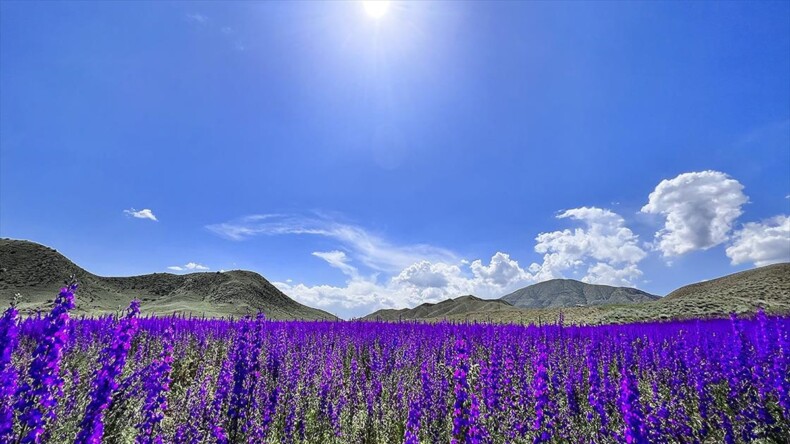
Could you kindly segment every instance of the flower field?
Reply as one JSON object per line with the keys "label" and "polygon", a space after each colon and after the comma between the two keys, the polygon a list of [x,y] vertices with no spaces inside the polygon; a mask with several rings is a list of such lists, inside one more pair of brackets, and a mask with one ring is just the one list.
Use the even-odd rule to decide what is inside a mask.
{"label": "flower field", "polygon": [[136,301],[123,316],[86,319],[70,318],[76,287],[63,288],[50,314],[21,319],[12,306],[0,318],[0,443],[261,443],[467,443],[746,442],[787,443],[790,436],[790,319],[759,314],[754,318],[590,327],[574,326],[512,326],[481,324],[269,321],[263,318],[236,320],[140,317]]}

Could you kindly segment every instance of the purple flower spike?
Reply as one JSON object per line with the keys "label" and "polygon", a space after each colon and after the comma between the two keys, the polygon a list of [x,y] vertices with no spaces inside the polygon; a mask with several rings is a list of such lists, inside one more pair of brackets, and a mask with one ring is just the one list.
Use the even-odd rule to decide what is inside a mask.
{"label": "purple flower spike", "polygon": [[7,442],[11,440],[11,436],[13,432],[13,417],[14,413],[12,400],[17,388],[17,373],[15,368],[12,363],[12,354],[17,345],[19,329],[17,321],[18,315],[18,311],[15,306],[10,306],[4,313],[0,321],[0,442]]}
{"label": "purple flower spike", "polygon": [[173,357],[173,329],[167,329],[164,334],[163,341],[163,349],[157,361],[152,364],[149,375],[145,382],[146,399],[143,408],[144,421],[136,427],[140,430],[136,440],[136,444],[157,444],[163,441],[157,431],[158,425],[164,417],[164,413],[167,409],[167,403],[166,396],[170,388]]}
{"label": "purple flower spike", "polygon": [[63,381],[60,375],[60,365],[64,346],[68,340],[69,311],[75,307],[74,294],[78,287],[75,282],[66,287],[62,288],[51,311],[43,320],[45,326],[39,343],[34,352],[27,379],[18,389],[18,400],[15,405],[21,432],[19,443],[40,443],[47,438],[45,426],[56,419],[55,409],[58,398],[62,395]]}
{"label": "purple flower spike", "polygon": [[419,444],[420,422],[420,407],[418,401],[412,401],[410,405],[407,421],[404,439],[404,444]]}
{"label": "purple flower spike", "polygon": [[118,387],[117,379],[122,374],[126,361],[128,352],[137,329],[139,309],[140,305],[139,301],[133,300],[130,305],[126,315],[118,324],[113,335],[114,339],[111,345],[103,350],[100,360],[101,367],[93,383],[93,387],[90,396],[90,401],[85,411],[75,443],[82,444],[101,443],[104,429],[104,413],[111,404],[113,394]]}

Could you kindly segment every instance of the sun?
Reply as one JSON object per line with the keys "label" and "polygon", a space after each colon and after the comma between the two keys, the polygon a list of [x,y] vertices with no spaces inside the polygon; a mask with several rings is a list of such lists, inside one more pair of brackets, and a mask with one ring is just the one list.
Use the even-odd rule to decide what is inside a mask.
{"label": "sun", "polygon": [[382,17],[389,11],[390,1],[386,0],[363,0],[362,3],[365,11],[370,18],[378,19]]}

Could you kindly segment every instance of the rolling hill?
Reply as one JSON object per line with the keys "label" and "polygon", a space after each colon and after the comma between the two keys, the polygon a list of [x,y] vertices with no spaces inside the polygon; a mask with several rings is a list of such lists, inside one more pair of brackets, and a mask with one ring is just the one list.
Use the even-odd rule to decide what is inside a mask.
{"label": "rolling hill", "polygon": [[443,319],[449,317],[462,316],[466,314],[475,312],[486,313],[493,315],[500,311],[512,309],[513,307],[510,303],[500,300],[488,300],[479,298],[471,295],[466,295],[453,299],[449,299],[436,303],[425,303],[411,309],[387,309],[379,310],[364,317],[363,320],[377,320],[386,321],[409,320]]}
{"label": "rolling hill", "polygon": [[573,307],[625,304],[651,301],[659,299],[659,297],[634,288],[590,284],[570,279],[553,279],[525,287],[503,297],[501,299],[519,308],[550,308]]}
{"label": "rolling hill", "polygon": [[[751,313],[761,307],[770,313],[790,314],[790,262],[753,269],[682,287],[661,298],[636,289],[587,284],[567,279],[552,280],[526,287],[494,301],[468,295],[436,303],[426,303],[411,309],[380,310],[362,318],[366,320],[418,320],[485,321],[523,323],[555,322],[561,313],[567,323],[592,324],[695,318],[725,317],[732,313]],[[101,277],[86,271],[55,250],[29,241],[0,239],[0,304],[6,305],[19,293],[18,306],[24,313],[47,308],[67,277],[74,274],[81,284],[75,312],[86,314],[112,313],[124,308],[132,298],[141,299],[143,312],[160,314],[181,313],[214,317],[252,314],[261,311],[272,319],[336,319],[333,315],[298,303],[280,291],[260,275],[249,271],[208,272],[179,275],[163,273],[126,277]]]}
{"label": "rolling hill", "polygon": [[19,293],[18,306],[23,312],[44,309],[49,305],[66,278],[74,274],[81,285],[77,296],[77,313],[96,314],[117,312],[135,298],[141,299],[143,313],[163,314],[181,313],[214,317],[225,316],[239,316],[263,312],[271,319],[337,319],[332,314],[300,304],[289,298],[259,274],[248,271],[206,272],[178,275],[163,273],[126,277],[101,277],[86,271],[55,250],[33,242],[18,240],[0,239],[0,304],[6,305]]}
{"label": "rolling hill", "polygon": [[[728,317],[730,313],[744,314],[753,313],[760,307],[773,314],[790,314],[790,263],[783,263],[740,272],[720,278],[684,286],[661,298],[633,289],[604,288],[612,297],[602,299],[598,289],[588,287],[606,287],[589,285],[577,281],[557,280],[536,284],[508,295],[499,300],[488,300],[476,298],[474,304],[458,302],[463,298],[452,299],[435,304],[424,304],[413,309],[391,310],[381,310],[365,317],[366,320],[389,320],[408,319],[432,321],[440,320],[538,324],[556,322],[561,314],[566,323],[581,324],[603,324],[661,320]],[[514,300],[516,294],[533,304],[546,306],[541,308],[527,308],[511,305],[507,299]],[[550,301],[552,288],[558,291],[559,302]],[[539,287],[529,292],[530,287]],[[580,307],[582,299],[586,304]]]}
{"label": "rolling hill", "polygon": [[555,279],[525,287],[499,299],[483,299],[470,295],[435,303],[425,303],[411,309],[383,309],[366,316],[362,320],[380,320],[384,321],[407,320],[460,320],[471,319],[483,321],[499,321],[526,313],[525,308],[557,309],[555,314],[548,316],[555,319],[560,309],[583,306],[591,309],[595,307],[614,304],[629,304],[656,300],[660,298],[634,288],[616,287],[588,284],[578,281],[566,279]]}
{"label": "rolling hill", "polygon": [[772,300],[777,297],[786,300],[790,300],[790,263],[780,263],[732,274],[719,278],[700,282],[685,286],[675,290],[666,296],[665,300],[698,299],[711,299],[749,296],[751,298]]}

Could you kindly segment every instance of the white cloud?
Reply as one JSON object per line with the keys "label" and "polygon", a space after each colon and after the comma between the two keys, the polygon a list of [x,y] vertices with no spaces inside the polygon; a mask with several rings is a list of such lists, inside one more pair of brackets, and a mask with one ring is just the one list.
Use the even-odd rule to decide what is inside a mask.
{"label": "white cloud", "polygon": [[635,279],[643,275],[636,265],[647,255],[638,245],[638,237],[626,226],[623,218],[610,210],[592,207],[583,207],[565,211],[556,217],[560,219],[566,218],[584,222],[585,228],[567,229],[559,231],[540,233],[536,238],[535,252],[544,254],[542,264],[532,264],[528,270],[534,274],[535,281],[540,281],[564,277],[564,272],[586,268],[586,275],[581,279],[586,282],[614,285],[633,285]]}
{"label": "white cloud", "polygon": [[313,252],[312,255],[320,258],[326,261],[331,266],[337,268],[346,275],[354,277],[358,275],[357,269],[349,264],[349,259],[343,251],[336,251],[322,252]]}
{"label": "white cloud", "polygon": [[488,285],[503,287],[510,287],[514,283],[519,283],[531,280],[533,276],[519,266],[518,262],[510,258],[509,254],[498,252],[491,258],[489,265],[485,265],[478,259],[471,263],[470,267],[475,277],[479,282]]}
{"label": "white cloud", "polygon": [[461,271],[458,266],[441,263],[432,263],[428,261],[421,261],[411,265],[403,270],[396,276],[392,278],[392,282],[398,285],[402,285],[420,289],[428,289],[432,288],[439,289],[445,289],[451,282],[461,277]]}
{"label": "white cloud", "polygon": [[170,266],[166,268],[175,271],[205,271],[211,269],[208,267],[194,262],[190,262],[182,266]]}
{"label": "white cloud", "polygon": [[654,248],[660,250],[665,257],[677,256],[691,251],[710,248],[727,241],[733,223],[742,213],[741,206],[749,201],[743,190],[743,185],[723,173],[715,171],[683,173],[673,179],[663,180],[649,196],[648,203],[640,210],[645,213],[664,215],[666,219],[664,228],[656,233]]}
{"label": "white cloud", "polygon": [[351,316],[360,316],[380,308],[400,306],[395,300],[402,299],[385,286],[379,284],[374,280],[363,278],[349,279],[345,286],[322,285],[310,286],[300,283],[296,284],[284,282],[273,282],[273,284],[286,294],[300,302],[311,306],[323,308],[337,314],[347,314]]}
{"label": "white cloud", "polygon": [[320,307],[344,315],[359,316],[381,308],[397,308],[412,307],[424,302],[435,302],[468,294],[486,298],[496,298],[532,283],[556,277],[585,266],[584,281],[617,285],[629,285],[642,274],[637,265],[646,254],[638,245],[638,237],[626,227],[623,218],[608,210],[596,208],[576,208],[561,213],[556,217],[584,222],[585,228],[542,233],[537,238],[536,252],[544,253],[544,264],[533,264],[526,270],[505,252],[497,252],[488,261],[459,259],[452,251],[429,245],[397,245],[354,225],[339,223],[322,216],[309,217],[276,214],[256,215],[206,227],[212,231],[228,239],[240,241],[261,235],[313,235],[336,241],[340,248],[329,251],[316,251],[311,254],[344,273],[345,281],[342,285],[311,285],[290,281],[273,283],[284,292],[305,304]]}
{"label": "white cloud", "polygon": [[598,262],[588,268],[587,273],[581,280],[586,283],[617,286],[629,286],[633,283],[634,279],[641,277],[643,274],[635,263],[629,264],[616,268],[607,263]]}
{"label": "white cloud", "polygon": [[744,224],[742,228],[733,234],[733,243],[725,250],[733,265],[752,262],[757,266],[762,266],[782,262],[790,262],[790,216],[780,215],[761,222],[752,222]]}
{"label": "white cloud", "polygon": [[468,294],[472,294],[485,298],[499,297],[531,282],[531,276],[506,254],[497,252],[485,266],[479,259],[471,264],[478,264],[474,268],[459,261],[459,265],[440,262],[419,261],[405,268],[389,279],[380,279],[378,274],[367,276],[360,275],[355,268],[346,263],[346,257],[334,254],[323,255],[330,258],[327,262],[342,270],[350,266],[354,271],[344,270],[347,278],[344,286],[294,284],[290,282],[273,282],[279,289],[303,303],[356,316],[364,315],[381,308],[397,308],[412,307],[425,302],[435,302]]}
{"label": "white cloud", "polygon": [[124,213],[132,217],[142,219],[148,219],[154,221],[159,221],[150,209],[144,209],[137,211],[133,208],[130,209],[124,210]]}
{"label": "white cloud", "polygon": [[340,243],[352,258],[375,270],[396,273],[408,266],[421,260],[452,262],[458,261],[455,254],[446,249],[424,244],[395,245],[374,234],[358,226],[336,222],[320,215],[313,217],[305,217],[297,215],[265,214],[248,216],[232,221],[207,226],[206,228],[219,235],[232,240],[241,241],[257,235],[312,235],[330,238]]}
{"label": "white cloud", "polygon": [[208,22],[208,18],[204,15],[197,13],[188,13],[185,17],[188,22],[197,24],[202,25],[207,23]]}

